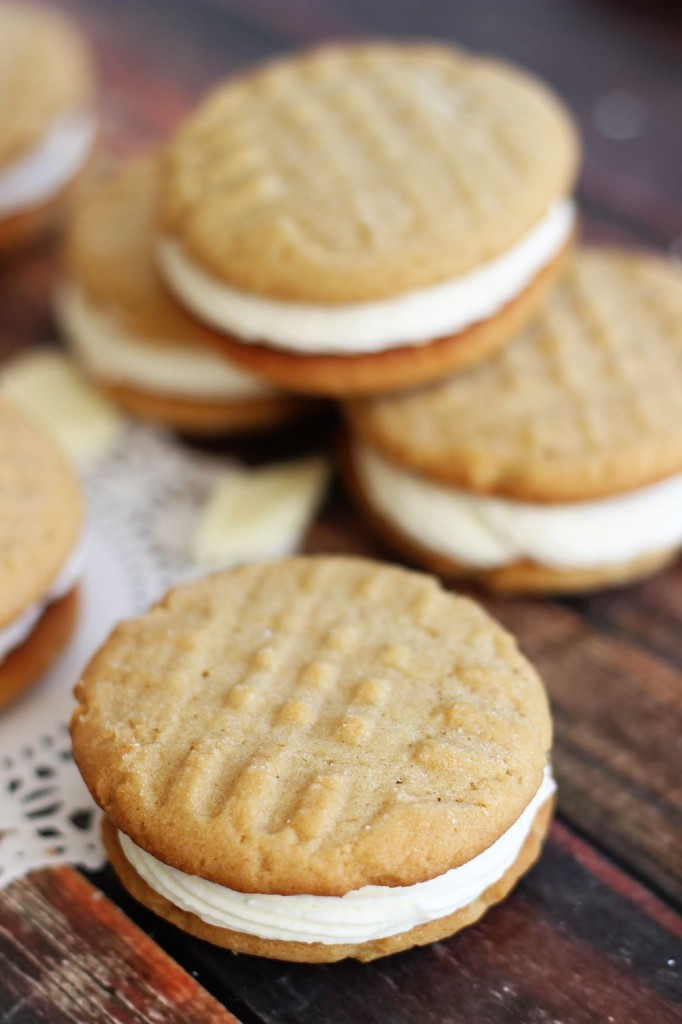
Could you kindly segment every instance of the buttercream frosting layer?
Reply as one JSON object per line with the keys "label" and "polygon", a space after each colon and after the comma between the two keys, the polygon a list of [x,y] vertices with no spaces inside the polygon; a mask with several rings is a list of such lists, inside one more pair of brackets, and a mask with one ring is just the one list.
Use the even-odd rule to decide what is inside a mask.
{"label": "buttercream frosting layer", "polygon": [[202,269],[182,246],[170,237],[160,238],[157,249],[160,268],[179,297],[200,318],[246,343],[262,343],[302,354],[334,354],[357,355],[411,345],[424,345],[440,337],[457,334],[475,323],[490,318],[518,296],[564,247],[575,226],[575,205],[566,198],[554,204],[540,222],[511,249],[472,272],[449,281],[379,301],[331,306],[279,301],[234,289]]}
{"label": "buttercream frosting layer", "polygon": [[96,118],[92,114],[83,112],[71,112],[60,115],[53,123],[49,130],[33,149],[11,163],[0,168],[0,215],[7,216],[19,213],[49,200],[75,177],[83,166],[93,145],[97,130]]}
{"label": "buttercream frosting layer", "polygon": [[339,897],[304,895],[265,895],[238,892],[183,872],[164,864],[140,848],[122,832],[117,833],[125,857],[149,886],[176,906],[195,915],[208,924],[273,940],[328,944],[361,943],[402,933],[424,923],[446,917],[472,902],[503,877],[516,860],[531,830],[538,811],[557,789],[549,765],[536,794],[516,822],[490,847],[472,860],[433,879],[405,887],[365,886]]}
{"label": "buttercream frosting layer", "polygon": [[395,465],[363,442],[354,442],[352,453],[353,466],[366,499],[384,519],[418,544],[475,569],[493,569],[527,559],[542,566],[562,570],[598,569],[632,560],[682,545],[682,474],[677,474],[652,485],[604,499],[564,504],[535,504],[485,496],[435,483]]}
{"label": "buttercream frosting layer", "polygon": [[95,376],[111,384],[131,385],[157,394],[200,400],[236,400],[276,393],[276,389],[261,377],[241,368],[227,358],[204,347],[189,344],[181,345],[174,341],[164,345],[162,341],[151,343],[135,336],[111,313],[96,307],[76,285],[70,284],[63,287],[58,298],[57,308],[61,326],[71,345],[85,367]]}

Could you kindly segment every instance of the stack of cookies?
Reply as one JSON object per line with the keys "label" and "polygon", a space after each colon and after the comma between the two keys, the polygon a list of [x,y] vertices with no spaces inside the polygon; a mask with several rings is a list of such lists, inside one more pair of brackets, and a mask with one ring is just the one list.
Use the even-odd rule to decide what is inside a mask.
{"label": "stack of cookies", "polygon": [[311,404],[283,391],[262,377],[241,367],[222,352],[216,334],[186,313],[167,293],[157,273],[154,256],[156,212],[159,192],[159,158],[152,155],[129,162],[95,187],[82,200],[67,231],[64,280],[56,301],[57,318],[76,358],[86,373],[133,414],[194,434],[238,432],[275,426],[302,414]]}
{"label": "stack of cookies", "polygon": [[349,487],[381,536],[409,558],[445,575],[473,577],[498,591],[578,591],[627,582],[655,571],[674,558],[682,543],[682,270],[667,260],[643,253],[587,248],[580,251],[536,318],[506,349],[476,368],[411,393],[353,401],[345,407],[350,431],[344,461]]}
{"label": "stack of cookies", "polygon": [[54,220],[90,158],[97,133],[98,121],[95,106],[93,73],[87,48],[77,28],[66,18],[53,10],[15,3],[0,5],[0,215],[0,254],[13,249],[42,233]]}
{"label": "stack of cookies", "polygon": [[290,393],[343,398],[411,387],[480,361],[505,344],[536,310],[564,262],[574,235],[573,187],[579,150],[571,120],[559,101],[538,81],[506,65],[437,46],[369,44],[326,48],[271,64],[216,88],[158,155],[122,168],[88,197],[73,222],[67,243],[66,280],[59,304],[59,321],[83,368],[133,411],[186,430],[221,431],[277,425],[309,406]]}
{"label": "stack of cookies", "polygon": [[218,88],[179,131],[166,152],[157,240],[158,263],[171,290],[195,315],[221,332],[225,351],[241,364],[279,384],[310,393],[344,397],[414,386],[476,362],[502,346],[536,309],[561,263],[574,231],[573,189],[578,149],[572,123],[557,99],[538,81],[503,64],[437,46],[367,44],[326,48],[273,64]]}

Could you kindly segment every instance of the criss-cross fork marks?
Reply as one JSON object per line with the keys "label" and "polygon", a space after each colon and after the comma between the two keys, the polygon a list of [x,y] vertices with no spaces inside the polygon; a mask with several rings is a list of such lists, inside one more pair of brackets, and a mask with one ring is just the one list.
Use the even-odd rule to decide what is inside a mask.
{"label": "criss-cross fork marks", "polygon": [[396,274],[405,276],[404,289],[432,285],[448,274],[468,271],[517,242],[569,186],[572,144],[566,122],[538,88],[498,66],[428,47],[362,46],[310,55],[276,65],[219,89],[188,123],[169,152],[168,167],[172,186],[167,190],[165,218],[168,231],[194,243],[210,265],[238,287],[251,285],[260,292],[311,301],[337,300],[338,289],[360,289],[353,301],[378,297]]}
{"label": "criss-cross fork marks", "polygon": [[[664,431],[667,417],[676,409],[677,418],[682,411],[682,404],[675,383],[682,359],[682,337],[676,343],[679,327],[671,329],[671,297],[647,295],[646,282],[618,262],[610,264],[598,255],[584,255],[566,277],[561,288],[557,289],[538,324],[530,328],[518,345],[512,346],[499,357],[499,366],[522,411],[524,420],[531,421],[523,440],[539,450],[551,443],[558,412],[565,410],[568,434],[562,429],[562,445],[576,452],[606,449],[629,434],[636,438]],[[682,314],[682,302],[677,300],[677,315]]]}
{"label": "criss-cross fork marks", "polygon": [[[348,61],[327,67],[321,62],[301,83],[287,71],[273,72],[268,89],[258,91],[257,100],[276,111],[280,124],[287,127],[287,150],[306,153],[309,158],[296,170],[276,144],[278,133],[261,134],[263,149],[257,167],[279,167],[282,179],[273,191],[288,198],[281,217],[296,224],[299,241],[307,235],[314,248],[342,246],[355,234],[364,249],[379,248],[428,224],[436,233],[478,231],[492,213],[499,212],[500,198],[524,180],[524,152],[500,128],[499,97],[496,105],[475,79],[452,75],[452,68],[435,70],[430,81],[408,61],[398,72],[379,55],[347,65]],[[326,193],[338,197],[339,209],[331,224],[320,225],[307,201],[291,207],[292,194],[283,179],[301,180],[300,199],[309,192],[303,187],[310,173],[309,163],[313,164]],[[456,118],[458,145],[453,147],[450,133]],[[238,151],[228,159],[241,162]],[[338,75],[345,75],[342,89]],[[258,108],[251,113],[258,120]]]}
{"label": "criss-cross fork marks", "polygon": [[401,570],[350,559],[297,559],[275,566],[252,566],[181,589],[143,619],[122,628],[112,642],[108,672],[127,681],[114,698],[111,686],[103,686],[96,699],[90,691],[88,715],[98,714],[117,753],[116,769],[102,784],[134,794],[147,819],[181,820],[192,829],[230,843],[255,834],[271,844],[354,842],[383,815],[408,803],[474,803],[467,781],[475,769],[482,780],[501,779],[538,723],[527,723],[509,694],[518,688],[521,707],[538,684],[530,677],[514,672],[515,646],[472,603],[445,593],[434,581]]}
{"label": "criss-cross fork marks", "polygon": [[455,487],[467,479],[485,485],[500,481],[500,494],[525,500],[580,500],[605,496],[599,490],[613,480],[613,493],[645,484],[679,470],[682,458],[682,393],[677,385],[682,364],[682,292],[679,269],[657,258],[588,248],[579,255],[535,322],[492,360],[422,392],[381,398],[352,411],[359,433],[386,451],[399,451],[406,464],[434,466],[445,481],[450,473]]}

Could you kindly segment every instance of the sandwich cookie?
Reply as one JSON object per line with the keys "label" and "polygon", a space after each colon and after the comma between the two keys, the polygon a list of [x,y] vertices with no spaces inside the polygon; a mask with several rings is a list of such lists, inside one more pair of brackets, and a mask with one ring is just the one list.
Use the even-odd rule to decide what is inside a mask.
{"label": "sandwich cookie", "polygon": [[168,284],[189,309],[223,333],[226,353],[283,386],[315,394],[342,395],[393,390],[436,379],[488,356],[520,328],[539,305],[571,242],[575,218],[572,196],[579,146],[569,114],[543,84],[513,67],[436,45],[361,44],[326,48],[275,63],[219,87],[180,130],[165,156],[158,240],[158,261]]}
{"label": "sandwich cookie", "polygon": [[68,640],[75,624],[77,612],[76,586],[83,569],[85,551],[83,502],[77,481],[61,454],[38,429],[10,405],[2,401],[0,405],[0,707],[4,706],[46,670]]}
{"label": "sandwich cookie", "polygon": [[362,559],[322,556],[254,564],[193,582],[173,591],[147,614],[119,626],[89,665],[75,691],[79,705],[72,722],[74,756],[87,785],[105,813],[104,834],[109,856],[124,885],[140,902],[191,934],[238,952],[308,962],[374,958],[448,936],[478,919],[489,906],[504,898],[537,857],[549,825],[555,788],[548,762],[552,726],[542,683],[511,637],[475,603],[444,591],[434,578]]}
{"label": "sandwich cookie", "polygon": [[432,386],[401,395],[349,403],[346,409],[350,428],[346,466],[351,487],[379,532],[409,558],[445,574],[473,576],[497,590],[580,591],[624,582],[649,574],[672,559],[682,542],[682,271],[669,261],[644,253],[586,248],[579,255],[537,319],[512,344],[485,364]]}
{"label": "sandwich cookie", "polygon": [[66,196],[89,160],[97,134],[98,120],[95,109],[94,78],[88,49],[76,26],[55,10],[18,4],[0,4],[0,108],[3,113],[0,129],[0,253],[33,238],[48,226],[60,211]]}
{"label": "sandwich cookie", "polygon": [[153,228],[158,188],[158,159],[149,157],[130,162],[88,193],[77,209],[69,229],[66,248],[66,279],[57,299],[57,314],[63,333],[84,371],[132,413],[192,433],[243,431],[274,426],[309,408],[309,403],[282,392],[266,380],[235,364],[217,347],[214,333],[193,319],[171,300],[157,276],[153,255]]}

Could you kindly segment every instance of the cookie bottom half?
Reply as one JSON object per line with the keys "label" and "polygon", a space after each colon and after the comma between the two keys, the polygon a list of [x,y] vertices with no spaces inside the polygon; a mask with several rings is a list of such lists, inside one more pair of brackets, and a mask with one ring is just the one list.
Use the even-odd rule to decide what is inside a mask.
{"label": "cookie bottom half", "polygon": [[134,416],[169,427],[188,434],[202,436],[225,434],[238,434],[261,431],[311,416],[318,407],[317,403],[292,395],[272,395],[228,401],[191,400],[172,396],[160,395],[125,385],[114,385],[98,379],[97,385]]}
{"label": "cookie bottom half", "polygon": [[512,594],[575,594],[625,585],[655,574],[676,560],[678,549],[667,549],[626,562],[593,569],[558,569],[523,560],[493,569],[478,569],[459,562],[420,544],[386,519],[371,503],[364,491],[353,466],[348,444],[344,442],[341,453],[342,473],[348,490],[363,516],[379,539],[412,564],[426,569],[448,579],[470,580],[492,592]]}
{"label": "cookie bottom half", "polygon": [[4,707],[26,690],[42,673],[46,671],[68,642],[76,625],[78,614],[78,595],[76,587],[63,597],[48,606],[31,633],[23,643],[10,652],[0,664],[0,708]]}
{"label": "cookie bottom half", "polygon": [[210,925],[195,915],[177,907],[150,887],[141,877],[124,856],[114,825],[106,818],[103,823],[104,842],[111,862],[122,883],[133,897],[160,916],[190,934],[232,951],[276,959],[301,962],[333,962],[347,958],[369,961],[419,945],[424,945],[447,937],[476,922],[490,907],[504,899],[537,859],[550,826],[554,802],[551,798],[538,811],[529,834],[515,862],[500,879],[471,903],[450,915],[392,936],[358,944],[336,944],[292,942],[267,939]]}
{"label": "cookie bottom half", "polygon": [[46,202],[22,212],[0,219],[0,259],[4,260],[16,252],[29,248],[32,244],[40,242],[59,222],[65,214],[67,199],[63,192]]}
{"label": "cookie bottom half", "polygon": [[72,179],[66,183],[51,197],[20,212],[0,217],[0,263],[21,251],[39,243],[57,229],[67,216],[72,203],[82,188],[86,186],[91,177],[96,165],[99,149],[97,141],[86,162]]}
{"label": "cookie bottom half", "polygon": [[241,343],[234,337],[222,336],[221,344],[226,354],[235,362],[283,387],[303,393],[335,397],[380,393],[404,389],[436,380],[452,372],[458,371],[488,357],[513,337],[528,321],[539,307],[546,293],[566,264],[573,247],[572,238],[557,256],[539,273],[525,290],[496,314],[454,335],[440,338],[420,346],[408,346],[360,355],[300,355],[263,345]]}

